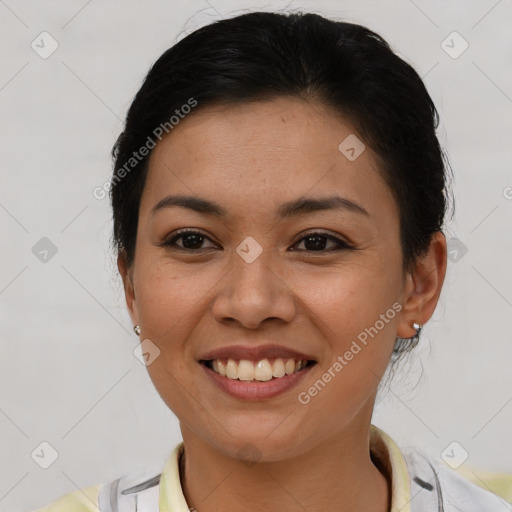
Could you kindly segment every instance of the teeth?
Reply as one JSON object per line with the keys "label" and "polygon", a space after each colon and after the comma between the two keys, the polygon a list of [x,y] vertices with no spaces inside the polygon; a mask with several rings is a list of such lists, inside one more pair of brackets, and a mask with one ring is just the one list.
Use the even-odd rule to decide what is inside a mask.
{"label": "teeth", "polygon": [[254,380],[255,376],[255,368],[252,362],[245,360],[241,360],[238,365],[238,379],[247,381]]}
{"label": "teeth", "polygon": [[219,372],[221,376],[226,376],[226,366],[222,360],[216,360],[217,362],[218,370],[218,374]]}
{"label": "teeth", "polygon": [[302,370],[307,364],[307,360],[296,361],[292,358],[282,359],[284,358],[275,358],[271,363],[269,359],[263,359],[255,363],[249,360],[242,360],[238,361],[230,358],[226,360],[216,359],[212,361],[212,368],[216,373],[234,380],[249,381],[255,380],[260,381],[268,381],[274,378],[279,378]]}
{"label": "teeth", "polygon": [[[254,379],[261,381],[267,381],[272,379],[273,377],[272,371],[272,367],[267,358],[263,360],[258,362],[254,370]],[[252,365],[251,361],[247,361],[248,364]]]}
{"label": "teeth", "polygon": [[281,377],[285,375],[285,365],[283,359],[279,358],[275,359],[272,365],[272,372],[273,376],[277,378]]}
{"label": "teeth", "polygon": [[238,366],[235,360],[229,358],[226,367],[226,376],[229,378],[233,379],[237,379],[238,377]]}
{"label": "teeth", "polygon": [[295,361],[292,359],[287,359],[286,363],[284,364],[285,372],[287,375],[293,373],[295,369]]}

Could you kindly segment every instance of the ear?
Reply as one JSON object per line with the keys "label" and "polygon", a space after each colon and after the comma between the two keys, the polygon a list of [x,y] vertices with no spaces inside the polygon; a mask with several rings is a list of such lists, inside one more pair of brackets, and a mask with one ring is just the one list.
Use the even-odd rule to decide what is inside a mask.
{"label": "ear", "polygon": [[407,273],[404,291],[403,307],[400,318],[397,335],[406,338],[412,337],[417,332],[411,324],[415,323],[424,325],[430,319],[434,312],[440,295],[445,276],[447,263],[447,248],[445,235],[441,231],[437,231],[432,235],[430,245],[425,255],[421,257],[412,273]]}
{"label": "ear", "polygon": [[123,281],[124,290],[126,303],[133,325],[139,324],[139,317],[137,309],[135,293],[133,282],[133,267],[128,267],[127,263],[126,252],[123,250],[118,253],[117,263],[118,269]]}

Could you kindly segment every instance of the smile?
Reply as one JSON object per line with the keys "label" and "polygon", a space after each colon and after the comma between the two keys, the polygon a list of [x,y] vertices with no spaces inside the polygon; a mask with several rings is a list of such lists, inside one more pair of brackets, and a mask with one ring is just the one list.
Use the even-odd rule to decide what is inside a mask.
{"label": "smile", "polygon": [[237,399],[247,401],[258,401],[271,399],[295,388],[317,364],[315,360],[300,360],[289,358],[266,358],[255,361],[245,359],[237,360],[229,358],[225,359],[199,360],[201,366],[207,378],[216,388]]}

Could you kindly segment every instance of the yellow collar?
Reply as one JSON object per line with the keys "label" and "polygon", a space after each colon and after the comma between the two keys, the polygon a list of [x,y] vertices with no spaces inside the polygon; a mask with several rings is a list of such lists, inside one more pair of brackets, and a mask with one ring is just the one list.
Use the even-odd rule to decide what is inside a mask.
{"label": "yellow collar", "polygon": [[386,473],[391,476],[391,512],[411,512],[410,479],[407,464],[403,455],[399,448],[390,436],[374,425],[370,425],[370,450],[372,453],[386,469]]}
{"label": "yellow collar", "polygon": [[[374,425],[370,425],[370,450],[373,456],[386,468],[387,474],[391,474],[392,486],[391,512],[411,512],[410,503],[410,480],[406,462],[400,450],[394,441],[383,431]],[[179,458],[183,449],[183,442],[180,442],[174,449],[167,462],[161,476],[160,483],[159,506],[161,512],[189,512],[189,507],[185,499],[181,485],[179,474]]]}

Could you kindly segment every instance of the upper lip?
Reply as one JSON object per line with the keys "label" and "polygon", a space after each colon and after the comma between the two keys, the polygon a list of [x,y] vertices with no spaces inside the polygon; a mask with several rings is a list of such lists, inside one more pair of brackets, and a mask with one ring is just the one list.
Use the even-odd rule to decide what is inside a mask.
{"label": "upper lip", "polygon": [[312,356],[277,344],[268,344],[256,346],[239,345],[227,346],[211,350],[202,354],[198,359],[201,360],[226,359],[243,360],[254,360],[258,361],[267,358],[292,358],[298,360],[315,360]]}

